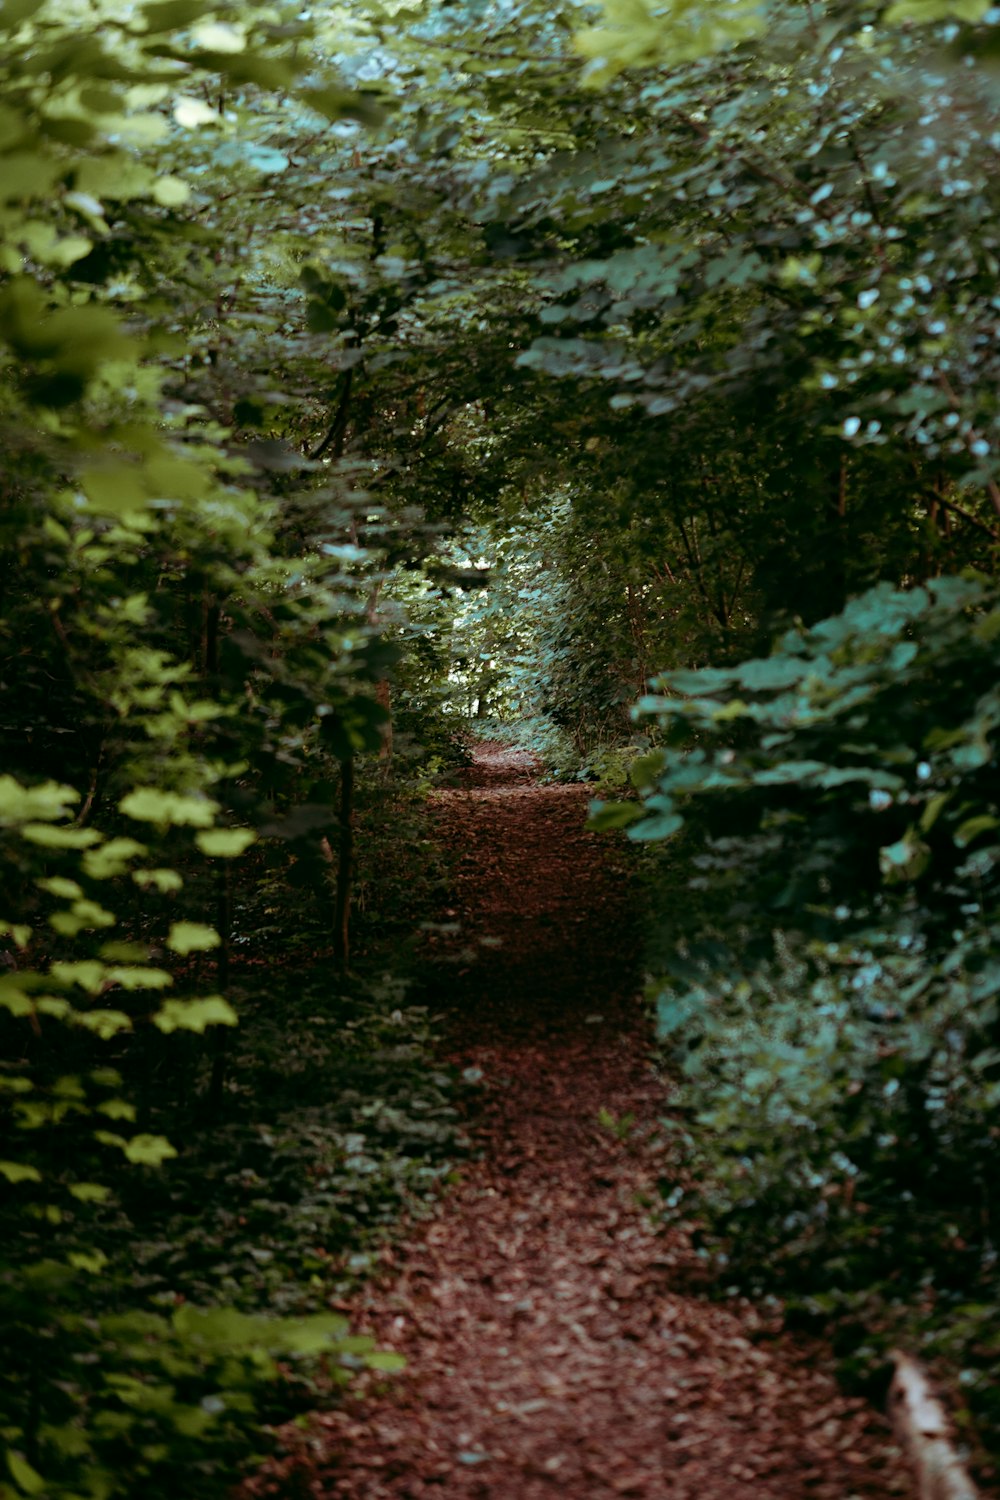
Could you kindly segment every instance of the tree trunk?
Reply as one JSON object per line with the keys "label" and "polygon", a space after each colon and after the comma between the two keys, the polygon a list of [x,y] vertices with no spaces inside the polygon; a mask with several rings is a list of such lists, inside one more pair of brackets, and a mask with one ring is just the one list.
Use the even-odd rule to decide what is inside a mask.
{"label": "tree trunk", "polygon": [[[222,860],[218,876],[217,928],[220,939],[217,969],[217,981],[219,992],[225,997],[229,988],[231,945],[231,893],[229,860]],[[226,1076],[229,1027],[221,1025],[211,1027],[213,1034],[213,1056],[208,1105],[211,1116],[216,1117],[221,1109]]]}
{"label": "tree trunk", "polygon": [[892,1355],[896,1368],[889,1392],[889,1413],[898,1438],[915,1470],[919,1500],[978,1500],[978,1492],[969,1477],[951,1441],[949,1424],[942,1405],[933,1394],[924,1371],[917,1361],[897,1350]]}
{"label": "tree trunk", "polygon": [[350,948],[351,885],[353,876],[354,850],[354,757],[349,755],[341,764],[340,829],[334,916],[334,959],[338,974],[343,977],[349,969]]}

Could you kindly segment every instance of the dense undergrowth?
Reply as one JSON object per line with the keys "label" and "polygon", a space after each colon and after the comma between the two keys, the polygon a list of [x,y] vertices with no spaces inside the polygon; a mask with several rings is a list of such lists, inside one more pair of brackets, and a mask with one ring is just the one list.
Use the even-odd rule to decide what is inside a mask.
{"label": "dense undergrowth", "polygon": [[[106,1113],[109,1131],[125,1118],[147,1145],[146,1163],[93,1161],[98,1182],[72,1192],[83,1161],[55,1114],[32,1134],[32,1154],[51,1180],[47,1207],[38,1206],[32,1171],[14,1172],[2,1222],[10,1269],[0,1279],[7,1354],[0,1386],[0,1411],[14,1453],[10,1475],[24,1491],[55,1495],[188,1493],[213,1497],[267,1446],[267,1427],[315,1404],[362,1369],[391,1372],[401,1361],[353,1333],[335,1306],[372,1270],[394,1225],[431,1210],[463,1147],[458,1105],[463,1084],[433,1061],[434,1016],[423,995],[418,925],[436,914],[448,871],[429,833],[423,793],[397,781],[391,823],[385,816],[385,776],[374,770],[383,784],[375,818],[360,797],[359,822],[367,844],[360,887],[391,922],[361,912],[354,972],[338,977],[329,949],[329,890],[321,861],[318,887],[301,881],[300,861],[283,846],[262,853],[235,909],[235,942],[226,995],[241,1019],[220,1054],[222,1029],[175,1034],[168,1049],[148,1027],[101,1044],[32,1060],[33,1098],[42,1098],[51,1073],[56,1095],[90,1110],[94,1089],[110,1090],[122,1101]],[[212,952],[191,956],[178,976],[203,988],[219,981]],[[59,1207],[59,1152],[72,1167],[70,1209]]]}
{"label": "dense undergrowth", "polygon": [[656,723],[665,743],[633,769],[644,799],[603,808],[596,821],[623,826],[651,847],[660,914],[652,958],[660,1034],[680,1075],[683,1112],[670,1124],[680,1166],[667,1191],[668,1213],[691,1227],[722,1287],[781,1298],[791,1320],[831,1329],[846,1375],[863,1383],[875,1377],[890,1346],[902,1342],[941,1364],[966,1429],[995,1454],[1000,1443],[998,1204],[1000,1061],[997,875],[1000,807],[991,741],[997,726],[996,647],[1000,614],[993,585],[971,575],[939,579],[907,592],[881,586],[809,631],[791,630],[769,656],[729,669],[667,674],[639,711]]}

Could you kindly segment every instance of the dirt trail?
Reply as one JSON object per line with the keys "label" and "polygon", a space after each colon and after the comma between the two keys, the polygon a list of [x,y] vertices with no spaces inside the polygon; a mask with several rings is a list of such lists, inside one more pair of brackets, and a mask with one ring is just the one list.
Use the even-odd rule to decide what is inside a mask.
{"label": "dirt trail", "polygon": [[648,1028],[635,993],[637,944],[613,847],[583,829],[587,789],[539,786],[528,756],[482,746],[460,789],[438,793],[437,812],[444,836],[460,852],[454,908],[444,917],[461,930],[436,936],[453,1058],[484,1073],[479,1158],[470,1164],[436,1221],[415,1231],[392,1282],[364,1294],[352,1319],[411,1362],[389,1389],[317,1417],[303,1443],[299,1476],[305,1493],[356,1500],[429,1496],[548,1500],[560,1491],[576,1500],[632,1495],[642,1500],[835,1500],[905,1494],[907,1489],[879,1414],[845,1396],[792,1345],[767,1339],[752,1309],[719,1307],[678,1289],[693,1253],[679,1238],[651,1232],[644,1212],[668,1167],[647,1129],[613,1131],[598,1122],[599,1110],[654,1123],[666,1105],[667,1087],[650,1065]]}

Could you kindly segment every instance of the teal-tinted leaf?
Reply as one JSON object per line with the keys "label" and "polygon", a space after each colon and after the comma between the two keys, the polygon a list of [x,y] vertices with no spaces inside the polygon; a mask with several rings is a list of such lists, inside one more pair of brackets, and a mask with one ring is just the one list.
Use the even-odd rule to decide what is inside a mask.
{"label": "teal-tinted leaf", "polygon": [[655,686],[689,697],[707,697],[731,688],[737,680],[737,672],[721,669],[705,668],[700,670],[680,670],[666,674],[656,682]]}
{"label": "teal-tinted leaf", "polygon": [[633,802],[604,804],[595,800],[590,805],[587,826],[591,831],[602,832],[624,828],[643,816],[643,807],[638,803]]}
{"label": "teal-tinted leaf", "polygon": [[678,813],[661,813],[654,817],[645,819],[629,828],[627,837],[635,841],[651,842],[661,840],[669,837],[683,826],[684,820]]}
{"label": "teal-tinted leaf", "polygon": [[779,656],[752,660],[741,665],[736,674],[742,687],[749,691],[757,691],[783,689],[794,685],[809,673],[809,663],[805,660]]}

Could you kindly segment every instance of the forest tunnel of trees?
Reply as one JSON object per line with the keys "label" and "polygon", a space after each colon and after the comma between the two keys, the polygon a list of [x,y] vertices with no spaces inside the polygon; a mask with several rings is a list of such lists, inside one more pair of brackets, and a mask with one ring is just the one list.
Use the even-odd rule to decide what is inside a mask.
{"label": "forest tunnel of trees", "polygon": [[404,1220],[433,1214],[455,1179],[478,1079],[442,1060],[427,949],[449,935],[461,830],[436,831],[435,798],[464,775],[475,741],[524,751],[550,785],[583,788],[572,827],[603,836],[635,920],[634,966],[671,1094],[656,1128],[681,1166],[648,1207],[659,1232],[693,1235],[703,1292],[743,1297],[832,1350],[848,1389],[875,1393],[894,1346],[920,1354],[945,1383],[964,1442],[987,1479],[1000,1451],[1000,678],[1000,340],[1000,12],[986,0],[344,0],[0,0],[0,637],[3,654],[0,917],[1,1443],[0,1497],[222,1496],[267,1448],[266,1432],[403,1363],[343,1312]]}

